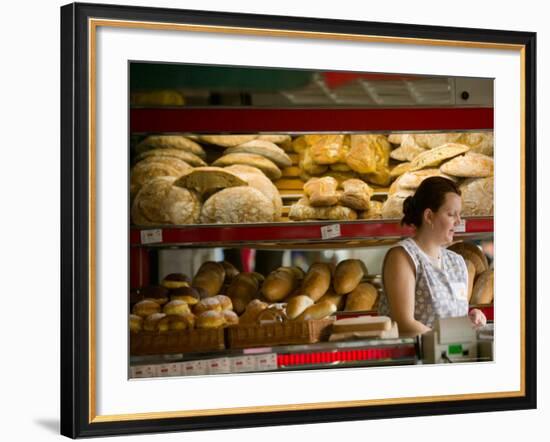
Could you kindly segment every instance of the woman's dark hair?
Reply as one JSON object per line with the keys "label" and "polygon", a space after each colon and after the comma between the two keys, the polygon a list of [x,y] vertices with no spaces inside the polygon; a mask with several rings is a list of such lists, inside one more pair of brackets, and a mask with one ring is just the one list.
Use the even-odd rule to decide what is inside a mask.
{"label": "woman's dark hair", "polygon": [[413,225],[417,227],[421,226],[423,219],[423,212],[428,208],[435,212],[444,204],[446,193],[454,193],[460,196],[461,193],[457,185],[452,181],[446,178],[435,176],[424,179],[416,191],[414,195],[406,198],[403,203],[403,210],[404,216],[400,224]]}

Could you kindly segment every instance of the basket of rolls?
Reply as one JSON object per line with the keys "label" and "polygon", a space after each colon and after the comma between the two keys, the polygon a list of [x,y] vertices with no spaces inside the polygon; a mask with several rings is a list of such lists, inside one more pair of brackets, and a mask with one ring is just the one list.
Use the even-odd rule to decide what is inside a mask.
{"label": "basket of rolls", "polygon": [[225,327],[238,322],[238,316],[233,310],[232,302],[229,297],[219,293],[226,280],[236,274],[236,270],[230,263],[205,262],[192,280],[185,275],[178,273],[170,274],[165,277],[160,286],[143,288],[131,297],[130,334],[130,354],[135,355],[169,354],[175,353],[214,351],[225,349]]}

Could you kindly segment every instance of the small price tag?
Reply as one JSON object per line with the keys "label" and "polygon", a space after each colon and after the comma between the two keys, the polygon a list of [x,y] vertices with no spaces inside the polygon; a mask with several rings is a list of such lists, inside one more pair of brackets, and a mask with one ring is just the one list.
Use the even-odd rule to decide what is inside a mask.
{"label": "small price tag", "polygon": [[255,371],[255,358],[252,356],[244,356],[240,357],[234,357],[230,359],[231,373],[251,372]]}
{"label": "small price tag", "polygon": [[162,230],[160,229],[152,229],[148,230],[143,230],[139,233],[141,233],[141,243],[144,244],[158,243],[162,242]]}
{"label": "small price tag", "polygon": [[207,374],[207,367],[205,361],[187,361],[181,363],[181,374],[185,376],[190,375],[203,375]]}
{"label": "small price tag", "polygon": [[156,375],[157,377],[180,376],[181,374],[181,368],[180,364],[176,363],[173,363],[169,364],[161,364],[156,366]]}
{"label": "small price tag", "polygon": [[216,359],[208,360],[207,362],[208,370],[208,374],[217,374],[230,373],[230,365],[229,358],[218,358]]}
{"label": "small price tag", "polygon": [[144,366],[140,366],[132,367],[132,374],[131,372],[132,377],[137,378],[144,378],[155,377],[156,375],[155,365],[146,365]]}
{"label": "small price tag", "polygon": [[462,233],[466,232],[466,222],[465,220],[461,220],[461,221],[454,229],[455,233]]}
{"label": "small price tag", "polygon": [[264,354],[255,356],[256,362],[256,371],[277,370],[277,356],[274,352],[269,354]]}
{"label": "small price tag", "polygon": [[340,224],[331,224],[333,225],[329,225],[323,226],[321,228],[321,233],[322,239],[329,239],[339,237],[341,236]]}

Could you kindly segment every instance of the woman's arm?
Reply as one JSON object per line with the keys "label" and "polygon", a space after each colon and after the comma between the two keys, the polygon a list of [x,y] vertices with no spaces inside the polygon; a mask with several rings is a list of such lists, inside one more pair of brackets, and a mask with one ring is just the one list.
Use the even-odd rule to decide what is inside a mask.
{"label": "woman's arm", "polygon": [[414,266],[404,249],[400,247],[390,249],[385,259],[383,269],[383,279],[385,292],[388,299],[390,310],[390,316],[397,323],[400,332],[421,334],[431,329],[414,318],[415,298],[415,286],[416,280]]}

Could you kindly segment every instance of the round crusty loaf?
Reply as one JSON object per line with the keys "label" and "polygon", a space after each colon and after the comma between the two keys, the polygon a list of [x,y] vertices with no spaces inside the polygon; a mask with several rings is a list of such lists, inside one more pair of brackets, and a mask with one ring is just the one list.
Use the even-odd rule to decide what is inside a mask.
{"label": "round crusty loaf", "polygon": [[254,140],[229,148],[224,151],[224,155],[234,153],[250,153],[260,155],[270,160],[281,168],[289,167],[292,165],[292,161],[285,151],[272,142],[266,140],[254,139]]}
{"label": "round crusty loaf", "polygon": [[281,218],[282,212],[282,199],[279,191],[270,179],[266,177],[264,173],[259,169],[255,167],[237,164],[224,168],[232,173],[233,173],[246,182],[249,186],[261,191],[273,204],[275,217],[275,221]]}
{"label": "round crusty loaf", "polygon": [[444,173],[454,176],[468,178],[493,176],[494,170],[494,161],[492,157],[478,153],[472,152],[467,152],[466,154],[454,158],[444,163],[440,166],[440,170]]}
{"label": "round crusty loaf", "polygon": [[369,283],[361,283],[348,295],[346,300],[345,311],[366,311],[373,310],[375,304],[378,297],[378,292],[375,286]]}
{"label": "round crusty loaf", "polygon": [[205,166],[192,169],[186,174],[180,175],[179,179],[174,182],[175,186],[181,187],[196,191],[203,197],[208,196],[224,188],[239,186],[243,186],[248,183],[226,169],[218,167]]}
{"label": "round crusty loaf", "polygon": [[287,304],[286,309],[286,314],[289,319],[295,319],[301,314],[309,307],[314,304],[314,301],[309,297],[305,295],[299,295],[290,299]]}
{"label": "round crusty loaf", "polygon": [[341,295],[352,292],[357,286],[361,280],[368,272],[365,265],[361,260],[355,259],[349,259],[339,262],[335,270],[333,284],[336,294]]}
{"label": "round crusty loaf", "polygon": [[150,157],[139,162],[133,166],[131,170],[130,187],[130,193],[132,200],[144,184],[156,177],[164,176],[179,177],[193,170],[192,166],[181,160],[174,158],[173,159],[158,157],[160,158]]}
{"label": "round crusty loaf", "polygon": [[489,304],[493,301],[494,295],[494,271],[491,269],[486,270],[486,271],[479,275],[475,282],[473,289],[471,300],[471,304],[477,305],[480,304]]}
{"label": "round crusty loaf", "polygon": [[471,178],[467,179],[460,185],[460,189],[462,196],[462,212],[464,216],[488,216],[493,215],[494,176],[483,178]]}
{"label": "round crusty loaf", "polygon": [[200,217],[201,223],[243,223],[270,222],[274,221],[275,215],[275,210],[272,203],[263,193],[256,189],[248,186],[239,186],[221,190],[210,197],[204,204],[201,211]]}
{"label": "round crusty loaf", "polygon": [[168,148],[177,149],[191,153],[203,159],[206,159],[206,153],[200,145],[194,141],[184,136],[178,135],[149,135],[137,145],[135,149],[138,154],[154,149],[163,148]]}
{"label": "round crusty loaf", "polygon": [[331,267],[326,263],[315,263],[310,266],[304,278],[302,285],[302,288],[305,294],[315,301],[317,301],[326,293],[330,286],[331,280]]}
{"label": "round crusty loaf", "polygon": [[230,153],[222,156],[212,163],[212,165],[222,167],[238,164],[246,165],[255,167],[261,170],[267,177],[273,181],[277,180],[282,177],[282,173],[275,163],[268,159],[260,155],[248,153]]}
{"label": "round crusty loaf", "polygon": [[262,293],[268,301],[275,302],[285,299],[296,287],[298,282],[298,278],[295,271],[288,267],[279,267],[279,268],[271,272],[264,281],[261,291]]}
{"label": "round crusty loaf", "polygon": [[150,150],[143,152],[136,156],[136,163],[146,158],[152,157],[157,158],[166,158],[170,159],[174,158],[179,159],[184,161],[190,165],[195,167],[206,166],[207,164],[198,156],[192,153],[177,149],[167,148],[160,149],[156,149]]}
{"label": "round crusty loaf", "polygon": [[195,192],[185,189],[173,186],[174,177],[157,177],[144,184],[136,196],[133,202],[131,211],[132,221],[137,225],[174,224],[191,224],[195,223],[199,220],[200,212],[200,201]]}
{"label": "round crusty loaf", "polygon": [[409,190],[398,190],[398,191],[388,196],[387,200],[384,203],[381,210],[382,217],[385,219],[399,219],[403,217],[403,203],[406,198],[413,195],[415,191]]}
{"label": "round crusty loaf", "polygon": [[465,260],[467,259],[471,261],[474,265],[476,270],[476,276],[487,270],[489,266],[487,258],[481,249],[476,245],[470,242],[460,241],[455,243],[448,247],[448,249],[462,256]]}
{"label": "round crusty loaf", "polygon": [[207,291],[209,296],[214,296],[218,294],[225,280],[225,271],[224,267],[221,263],[210,261],[203,263],[197,272],[193,279],[192,284],[193,287],[200,287]]}
{"label": "round crusty loaf", "polygon": [[254,139],[259,136],[256,134],[252,134],[250,135],[199,135],[199,140],[207,143],[219,146],[227,147],[236,146],[245,143]]}

